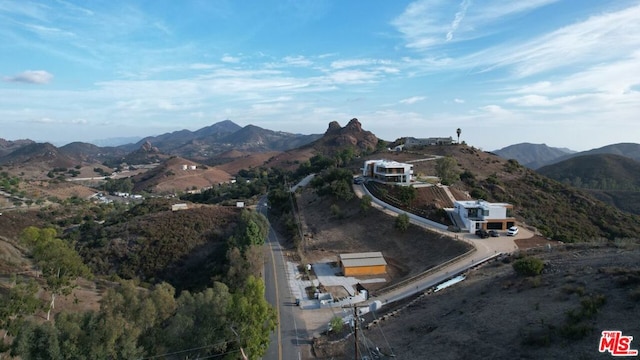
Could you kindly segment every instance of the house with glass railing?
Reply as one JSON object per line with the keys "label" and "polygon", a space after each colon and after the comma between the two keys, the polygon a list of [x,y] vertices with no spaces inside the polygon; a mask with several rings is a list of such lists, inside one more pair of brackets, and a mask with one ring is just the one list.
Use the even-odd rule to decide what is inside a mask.
{"label": "house with glass railing", "polygon": [[482,200],[469,200],[467,201],[455,201],[453,210],[457,218],[463,222],[465,230],[466,228],[471,234],[480,229],[489,230],[505,230],[515,224],[515,219],[513,216],[513,205],[506,203],[492,203]]}
{"label": "house with glass railing", "polygon": [[370,179],[374,179],[385,183],[410,184],[413,179],[413,165],[394,161],[384,160],[366,160],[362,169],[362,175]]}

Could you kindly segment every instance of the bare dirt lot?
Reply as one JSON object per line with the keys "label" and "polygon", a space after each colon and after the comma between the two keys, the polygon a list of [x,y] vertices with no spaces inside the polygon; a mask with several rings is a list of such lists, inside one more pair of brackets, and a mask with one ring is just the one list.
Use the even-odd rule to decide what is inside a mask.
{"label": "bare dirt lot", "polygon": [[[556,247],[551,252],[540,250],[532,254],[544,260],[545,266],[542,275],[527,278],[515,274],[509,258],[488,264],[470,273],[465,281],[439,292],[425,295],[375,316],[387,318],[361,332],[360,353],[367,354],[377,346],[385,354],[393,353],[399,359],[610,359],[611,353],[599,354],[598,347],[602,330],[619,330],[638,339],[640,335],[640,249],[635,245],[619,246],[577,245]],[[346,340],[331,346],[336,352],[325,351],[326,358],[351,359],[354,352],[353,335]],[[635,339],[630,348],[639,349],[640,345]]]}
{"label": "bare dirt lot", "polygon": [[[436,233],[427,231],[412,224],[407,231],[402,232],[394,227],[394,218],[378,210],[372,208],[363,213],[360,208],[360,199],[354,198],[348,201],[339,201],[326,197],[318,197],[311,189],[304,189],[299,195],[297,202],[299,207],[305,236],[304,249],[307,262],[336,261],[338,254],[348,252],[358,252],[381,251],[388,264],[388,279],[393,282],[418,274],[432,267],[464,253],[470,249],[470,245]],[[372,285],[370,291],[389,284],[381,283],[380,285]],[[330,211],[333,204],[339,209],[338,213]]]}

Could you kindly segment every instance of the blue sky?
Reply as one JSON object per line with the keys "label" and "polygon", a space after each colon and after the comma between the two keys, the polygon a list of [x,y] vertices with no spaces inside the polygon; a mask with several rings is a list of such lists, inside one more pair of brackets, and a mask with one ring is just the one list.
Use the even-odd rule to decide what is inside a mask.
{"label": "blue sky", "polygon": [[269,0],[255,1],[211,0],[84,1],[60,0],[35,1],[0,1],[0,138],[12,140],[26,138],[59,144],[115,137],[156,135],[182,129],[195,130],[228,118],[241,126],[251,124],[272,130],[307,134],[324,132],[332,120],[344,125],[352,118],[358,118],[365,129],[388,141],[401,137],[454,136],[456,128],[462,128],[461,140],[488,151],[521,142],[544,143],[551,146],[585,150],[619,142],[640,143],[640,1],[544,0],[439,0],[412,1]]}

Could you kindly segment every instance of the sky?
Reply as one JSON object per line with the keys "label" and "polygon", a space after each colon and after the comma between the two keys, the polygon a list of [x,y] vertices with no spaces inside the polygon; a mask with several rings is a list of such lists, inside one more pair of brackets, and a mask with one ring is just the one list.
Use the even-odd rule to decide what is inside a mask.
{"label": "sky", "polygon": [[403,137],[456,137],[456,128],[463,130],[459,140],[488,151],[523,142],[539,143],[581,151],[621,142],[640,142],[640,1],[616,0],[421,0],[415,1],[343,0],[140,0],[134,1],[8,0],[0,2],[0,137],[8,140],[29,139],[62,145],[69,142],[112,138],[157,135],[182,129],[195,130],[228,119],[241,126],[254,125],[270,130],[306,134],[323,134],[332,120],[344,126],[354,117],[379,138],[390,141]]}

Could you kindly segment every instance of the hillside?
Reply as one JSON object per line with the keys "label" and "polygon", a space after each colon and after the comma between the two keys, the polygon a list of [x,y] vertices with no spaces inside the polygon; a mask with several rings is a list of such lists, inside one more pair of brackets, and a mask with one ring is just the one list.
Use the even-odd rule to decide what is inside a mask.
{"label": "hillside", "polygon": [[121,146],[122,150],[133,151],[142,146],[147,142],[151,143],[161,152],[186,158],[206,164],[220,163],[215,159],[217,155],[234,150],[240,151],[261,152],[282,151],[296,148],[309,143],[320,137],[320,135],[303,135],[265,129],[252,125],[241,127],[229,120],[225,120],[195,131],[182,130],[155,136],[146,137],[137,143]]}
{"label": "hillside", "polygon": [[640,162],[633,160],[626,156],[610,154],[591,154],[573,157],[567,160],[539,168],[537,172],[558,181],[569,184],[575,187],[602,190],[635,190],[640,191]]}
{"label": "hillside", "polygon": [[14,151],[23,146],[28,145],[34,143],[32,140],[27,140],[29,139],[11,141],[0,138],[0,157],[1,157]]}
{"label": "hillside", "polygon": [[[226,249],[225,244],[239,215],[239,211],[234,208],[215,206],[193,206],[188,210],[171,211],[171,201],[157,200],[138,205],[126,214],[127,218],[108,219],[103,225],[89,222],[77,229],[77,249],[95,274],[100,275],[116,274],[127,279],[138,277],[142,280],[152,282],[167,281],[180,288],[203,287],[209,282],[212,274],[220,273]],[[196,274],[208,274],[203,278]]]}
{"label": "hillside", "polygon": [[[428,354],[435,359],[604,359],[611,358],[610,354],[598,354],[598,346],[602,330],[616,329],[635,337],[632,348],[637,349],[635,338],[640,331],[635,317],[640,291],[640,252],[637,247],[618,247],[583,246],[577,247],[555,248],[552,252],[535,254],[544,260],[545,266],[541,276],[526,278],[516,275],[511,265],[512,259],[506,258],[470,272],[465,281],[439,292],[426,295],[408,304],[401,304],[395,309],[387,309],[375,314],[376,319],[384,318],[378,324],[362,331],[361,335],[373,346],[379,347],[383,353],[393,352],[397,358],[407,359],[416,358],[416,354]],[[349,336],[336,359],[352,359],[353,350],[353,338]]]}
{"label": "hillside", "polygon": [[79,164],[78,159],[73,159],[53,145],[49,143],[32,143],[21,147],[4,156],[0,157],[0,165],[15,166],[31,166],[43,169],[47,168],[50,169],[55,167],[64,168],[72,167]]}
{"label": "hillside", "polygon": [[587,151],[579,152],[562,156],[544,165],[549,165],[569,159],[573,157],[581,156],[585,155],[604,154],[610,154],[624,156],[634,160],[640,162],[640,144],[634,143],[618,143],[604,146],[599,148],[593,149]]}
{"label": "hillside", "polygon": [[[455,169],[463,178],[454,183],[453,187],[468,193],[473,197],[496,202],[507,202],[513,204],[516,218],[527,225],[534,227],[545,236],[564,242],[583,241],[599,238],[636,238],[640,230],[640,217],[626,213],[602,202],[591,196],[586,192],[561,183],[539,174],[513,161],[506,160],[496,155],[463,145],[457,146],[429,146],[414,152],[389,152],[373,154],[354,161],[351,167],[355,174],[362,166],[362,161],[369,159],[384,158],[401,162],[429,158],[434,155],[445,156],[452,156],[457,162]],[[436,175],[436,161],[414,161],[414,172],[415,176]]]}
{"label": "hillside", "polygon": [[140,192],[145,191],[163,194],[181,192],[205,188],[229,181],[232,177],[228,172],[214,167],[208,167],[183,158],[175,156],[161,162],[158,166],[132,178],[134,185],[134,192]]}
{"label": "hillside", "polygon": [[118,157],[122,157],[127,154],[124,150],[114,147],[100,147],[89,143],[79,142],[72,142],[59,148],[58,149],[71,158],[75,159],[80,163],[86,163],[90,164],[101,163],[107,160]]}
{"label": "hillside", "polygon": [[121,148],[131,151],[135,150],[141,146],[146,142],[150,142],[155,144],[165,152],[170,152],[180,147],[193,140],[201,138],[213,137],[213,138],[232,133],[242,128],[240,126],[229,120],[225,120],[200,129],[195,131],[191,131],[185,129],[155,136],[148,136],[133,144],[122,145]]}
{"label": "hillside", "polygon": [[609,154],[594,154],[575,157],[555,164],[546,166],[536,170],[540,173],[556,180],[584,190],[595,198],[629,213],[640,215],[640,163],[624,156]]}
{"label": "hillside", "polygon": [[521,143],[519,144],[511,145],[501,149],[492,151],[494,153],[505,159],[515,159],[521,164],[531,169],[535,169],[563,156],[565,156],[575,152],[568,149],[551,147],[544,144]]}

